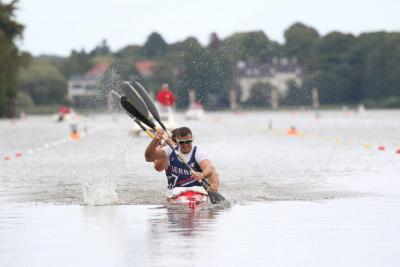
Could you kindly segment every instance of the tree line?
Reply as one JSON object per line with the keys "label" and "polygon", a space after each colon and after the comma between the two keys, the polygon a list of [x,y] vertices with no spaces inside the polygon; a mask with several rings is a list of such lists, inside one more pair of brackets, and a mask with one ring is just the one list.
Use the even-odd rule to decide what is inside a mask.
{"label": "tree line", "polygon": [[[44,56],[34,57],[26,52],[19,51],[15,41],[22,37],[24,26],[15,20],[14,15],[18,1],[7,4],[0,3],[0,116],[14,116],[16,106],[23,106],[58,104],[67,104],[67,81],[73,75],[82,75],[98,63],[107,62],[115,66],[127,66],[130,74],[138,78],[152,91],[157,91],[162,83],[168,83],[177,96],[177,107],[186,107],[188,103],[188,90],[194,89],[198,98],[209,110],[229,107],[229,91],[233,89],[240,93],[235,64],[239,61],[257,63],[270,63],[277,58],[295,59],[302,70],[302,85],[290,84],[288,94],[282,103],[289,106],[309,105],[311,101],[311,89],[318,88],[322,105],[356,104],[361,103],[376,107],[400,107],[400,32],[378,32],[364,33],[357,36],[333,31],[323,36],[315,29],[301,23],[295,23],[284,32],[285,42],[281,44],[272,40],[262,31],[236,33],[223,39],[219,38],[215,33],[211,34],[209,43],[205,46],[201,45],[196,38],[190,37],[180,42],[168,44],[159,33],[151,33],[143,45],[129,45],[113,53],[105,40],[90,51],[73,50],[68,57],[52,56]],[[265,106],[263,99],[268,97],[271,84],[255,84],[249,99],[241,105],[249,107]],[[133,64],[141,60],[151,60],[156,63],[152,78],[141,77]]]}

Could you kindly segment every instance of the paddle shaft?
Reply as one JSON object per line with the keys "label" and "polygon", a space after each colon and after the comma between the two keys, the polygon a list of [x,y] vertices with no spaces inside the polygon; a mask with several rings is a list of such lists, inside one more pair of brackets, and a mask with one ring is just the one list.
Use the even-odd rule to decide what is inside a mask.
{"label": "paddle shaft", "polygon": [[131,118],[137,123],[142,130],[146,132],[146,133],[149,137],[154,139],[155,137],[153,133],[149,130],[143,126],[143,125],[138,119],[134,117],[130,114],[128,113]]}

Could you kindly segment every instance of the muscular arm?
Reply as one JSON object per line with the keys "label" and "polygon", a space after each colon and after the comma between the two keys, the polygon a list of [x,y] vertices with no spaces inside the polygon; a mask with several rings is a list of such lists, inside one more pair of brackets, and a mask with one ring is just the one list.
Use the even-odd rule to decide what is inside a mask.
{"label": "muscular arm", "polygon": [[219,184],[219,176],[216,170],[209,159],[204,159],[199,163],[200,167],[205,178],[207,178],[211,184],[215,185],[216,190],[214,191],[217,191]]}
{"label": "muscular arm", "polygon": [[167,169],[169,165],[169,162],[166,157],[165,158],[159,159],[154,161],[154,169],[159,172],[161,172]]}
{"label": "muscular arm", "polygon": [[156,160],[166,158],[166,154],[164,150],[159,145],[159,140],[155,138],[155,139],[152,140],[148,146],[145,151],[145,160],[149,162],[152,162]]}

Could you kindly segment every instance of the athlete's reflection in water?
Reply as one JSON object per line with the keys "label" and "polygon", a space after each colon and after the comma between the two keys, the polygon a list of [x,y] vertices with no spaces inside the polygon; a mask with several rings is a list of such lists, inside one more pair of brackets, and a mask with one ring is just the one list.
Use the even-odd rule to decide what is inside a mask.
{"label": "athlete's reflection in water", "polygon": [[195,264],[211,257],[215,257],[216,250],[210,249],[210,240],[218,235],[217,220],[220,214],[220,211],[208,209],[204,209],[195,211],[189,208],[175,207],[162,207],[152,214],[149,225],[149,246],[149,257],[153,259],[162,259],[162,263],[158,266],[198,266]]}
{"label": "athlete's reflection in water", "polygon": [[177,207],[167,207],[168,225],[168,229],[174,231],[179,231],[183,235],[194,235],[199,232],[204,231],[207,227],[205,226],[212,223],[216,217],[216,211],[207,208],[195,210],[185,208]]}
{"label": "athlete's reflection in water", "polygon": [[152,234],[156,234],[155,238],[160,237],[164,234],[171,233],[178,233],[184,236],[193,236],[205,231],[211,224],[213,224],[218,214],[218,210],[214,210],[208,207],[201,207],[198,209],[191,209],[187,207],[175,206],[166,206],[162,208],[167,212],[162,215],[158,212],[157,218],[151,218],[151,228]]}

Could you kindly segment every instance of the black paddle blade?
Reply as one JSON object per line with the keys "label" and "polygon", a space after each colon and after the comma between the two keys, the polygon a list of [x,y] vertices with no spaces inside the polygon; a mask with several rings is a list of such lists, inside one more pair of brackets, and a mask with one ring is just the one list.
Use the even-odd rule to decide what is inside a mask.
{"label": "black paddle blade", "polygon": [[151,97],[148,93],[144,86],[137,81],[133,81],[132,85],[136,91],[142,98],[147,106],[151,114],[156,118],[156,117],[160,118],[160,116],[159,112],[154,103]]}
{"label": "black paddle blade", "polygon": [[136,118],[148,126],[152,129],[155,130],[156,126],[153,121],[148,118],[145,117],[133,106],[125,95],[123,95],[120,100],[122,106],[129,114],[135,118]]}
{"label": "black paddle blade", "polygon": [[220,202],[225,201],[225,199],[220,193],[211,191],[209,190],[210,186],[210,184],[207,179],[203,179],[201,182],[202,186],[205,188],[208,193],[210,200],[213,204],[215,204]]}
{"label": "black paddle blade", "polygon": [[144,86],[137,81],[133,81],[133,86],[137,93],[140,95],[147,106],[150,112],[157,121],[161,126],[164,130],[167,130],[164,124],[162,123],[159,112],[154,103],[151,97],[148,93]]}
{"label": "black paddle blade", "polygon": [[148,118],[149,118],[150,113],[148,108],[146,104],[142,98],[131,85],[128,81],[124,81],[121,85],[122,90],[127,98],[128,100],[143,117]]}
{"label": "black paddle blade", "polygon": [[208,191],[208,193],[211,203],[215,204],[219,203],[223,201],[225,201],[225,199],[220,193],[216,192]]}

